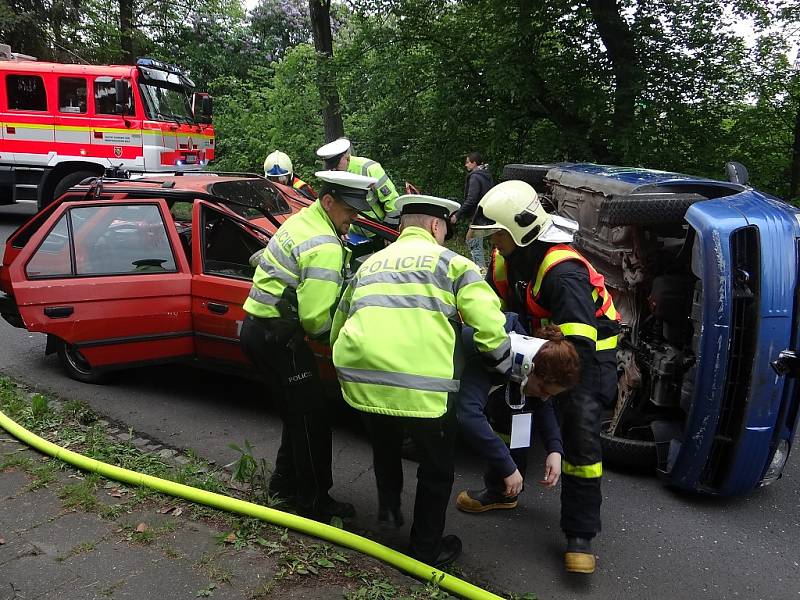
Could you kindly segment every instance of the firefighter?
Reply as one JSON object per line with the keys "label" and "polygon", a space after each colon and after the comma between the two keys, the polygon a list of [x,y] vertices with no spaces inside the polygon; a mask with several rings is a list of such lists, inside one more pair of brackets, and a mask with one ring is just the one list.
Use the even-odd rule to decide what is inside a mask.
{"label": "firefighter", "polygon": [[276,150],[267,156],[264,162],[264,173],[267,178],[278,183],[292,187],[311,200],[315,200],[317,195],[313,188],[294,174],[292,162],[288,155],[278,150]]}
{"label": "firefighter", "polygon": [[318,172],[316,176],[323,181],[320,198],[285,221],[273,236],[258,260],[251,290],[244,304],[246,314],[241,331],[241,348],[267,382],[283,423],[281,442],[269,486],[269,492],[294,505],[300,514],[326,522],[335,516],[345,518],[354,516],[354,506],[331,499],[328,492],[332,485],[331,460],[331,431],[327,405],[314,356],[305,338],[328,343],[333,313],[340,296],[349,254],[340,237],[346,233],[357,212],[368,208],[366,197],[368,188],[376,182],[374,178],[337,172]]}
{"label": "firefighter", "polygon": [[350,282],[336,312],[331,335],[334,362],[345,400],[360,412],[372,442],[374,467],[378,493],[378,517],[380,526],[399,527],[404,521],[400,505],[403,478],[401,452],[404,428],[410,434],[420,453],[413,521],[410,536],[410,555],[437,568],[451,563],[461,553],[461,541],[456,535],[443,536],[447,508],[454,478],[453,447],[456,430],[454,403],[463,362],[459,316],[475,330],[474,341],[486,367],[503,382],[510,367],[510,345],[499,300],[471,261],[441,246],[447,236],[449,215],[459,206],[455,202],[430,196],[403,195],[396,204],[402,212],[399,238],[391,245],[367,259]]}
{"label": "firefighter", "polygon": [[349,139],[343,137],[324,145],[317,150],[317,155],[324,160],[325,168],[338,171],[343,171],[377,178],[377,182],[367,198],[371,208],[366,214],[376,220],[391,225],[397,225],[396,201],[398,197],[398,193],[393,183],[384,170],[380,163],[370,159],[351,155],[352,146]]}
{"label": "firefighter", "polygon": [[471,225],[476,235],[489,236],[495,248],[486,278],[506,305],[506,309],[524,315],[528,320],[528,330],[532,331],[546,324],[557,324],[575,347],[580,357],[581,375],[577,386],[556,400],[565,451],[562,464],[561,527],[568,539],[564,565],[569,572],[594,573],[595,559],[590,544],[601,528],[600,514],[602,465],[600,439],[601,409],[612,403],[616,395],[616,350],[619,319],[602,275],[570,245],[578,225],[573,221],[549,214],[543,209],[533,188],[522,181],[506,181],[492,188],[480,201]]}

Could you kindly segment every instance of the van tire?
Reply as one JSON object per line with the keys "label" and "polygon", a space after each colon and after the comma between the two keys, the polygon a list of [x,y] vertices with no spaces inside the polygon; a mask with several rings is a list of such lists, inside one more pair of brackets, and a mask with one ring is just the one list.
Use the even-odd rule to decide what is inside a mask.
{"label": "van tire", "polygon": [[641,471],[654,470],[657,465],[656,443],[652,441],[630,439],[613,436],[607,432],[610,421],[605,421],[601,427],[601,443],[603,463],[613,466],[631,470]]}
{"label": "van tire", "polygon": [[48,198],[42,198],[41,204],[38,208],[41,210],[65,193],[65,192],[85,179],[91,177],[99,177],[98,173],[93,171],[82,170],[69,173],[62,178],[55,186],[53,192],[52,197]]}
{"label": "van tire", "polygon": [[56,350],[62,366],[69,377],[76,380],[84,383],[97,384],[104,384],[110,379],[110,375],[108,371],[94,368],[85,360],[78,349],[73,345],[68,344],[62,340],[58,340]]}
{"label": "van tire", "polygon": [[671,194],[669,198],[650,198],[620,197],[608,199],[603,202],[600,211],[600,218],[602,222],[610,226],[639,225],[653,225],[679,223],[683,222],[686,212],[691,205],[707,198],[698,194],[686,193]]}
{"label": "van tire", "polygon": [[529,184],[539,192],[544,192],[544,179],[548,171],[557,165],[553,164],[508,164],[504,166],[501,179],[504,181],[511,180],[520,180]]}

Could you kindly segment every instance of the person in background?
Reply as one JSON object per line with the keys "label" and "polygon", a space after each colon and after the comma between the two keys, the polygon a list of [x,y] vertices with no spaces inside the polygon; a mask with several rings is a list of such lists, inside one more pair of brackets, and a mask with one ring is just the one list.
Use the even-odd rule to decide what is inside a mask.
{"label": "person in background", "polygon": [[370,208],[365,214],[377,221],[396,226],[398,221],[395,203],[399,195],[394,184],[385,172],[380,163],[371,159],[352,155],[352,147],[349,139],[343,137],[319,147],[316,154],[323,159],[326,169],[337,171],[344,171],[365,176],[374,177],[376,181],[367,198]]}
{"label": "person in background", "polygon": [[264,162],[264,169],[265,177],[271,180],[294,188],[310,200],[315,200],[317,195],[313,188],[294,174],[292,162],[288,155],[278,150],[276,150],[267,156]]}
{"label": "person in background", "polygon": [[348,518],[355,515],[353,504],[336,501],[328,494],[332,484],[330,408],[320,380],[315,357],[306,338],[328,343],[333,314],[340,297],[350,253],[341,240],[358,212],[367,208],[366,197],[368,188],[376,182],[373,178],[343,173],[322,171],[316,174],[323,182],[320,198],[285,221],[278,229],[258,259],[251,289],[243,307],[246,315],[241,328],[240,343],[244,353],[264,378],[282,420],[281,440],[269,486],[269,493],[294,505],[299,514],[328,523],[332,517]]}
{"label": "person in background", "polygon": [[563,334],[573,343],[580,358],[580,381],[572,390],[559,396],[556,403],[564,444],[561,484],[561,526],[567,540],[564,562],[567,572],[594,573],[596,559],[591,547],[592,540],[601,529],[600,507],[601,503],[602,453],[600,439],[602,408],[613,404],[617,391],[616,354],[620,319],[602,276],[571,244],[578,227],[577,222],[545,212],[534,189],[525,182],[512,180],[498,184],[481,199],[470,226],[478,236],[490,236],[494,249],[487,278],[508,309],[523,317],[528,332],[549,324],[558,325]]}
{"label": "person in background", "polygon": [[[486,192],[494,186],[494,182],[488,164],[484,163],[482,155],[478,152],[470,152],[465,158],[464,166],[467,170],[464,191],[464,200],[459,209],[451,218],[453,225],[458,221],[470,221],[474,215],[477,205]],[[471,254],[472,259],[482,271],[486,269],[483,238],[475,237],[473,231],[468,229],[466,235],[466,242]]]}
{"label": "person in background", "polygon": [[494,374],[498,384],[505,382],[510,368],[510,345],[499,300],[471,261],[441,246],[447,235],[449,216],[459,205],[449,200],[423,195],[403,195],[396,201],[401,213],[400,236],[394,243],[366,259],[347,287],[336,313],[331,333],[333,360],[346,402],[360,412],[371,439],[378,496],[378,519],[380,525],[399,527],[404,521],[400,506],[403,478],[401,454],[404,429],[411,436],[419,454],[413,524],[410,533],[410,556],[436,567],[448,565],[461,554],[461,540],[455,535],[443,536],[447,509],[454,479],[455,399],[463,364],[459,320],[474,328],[474,342],[484,367]]}
{"label": "person in background", "polygon": [[[461,433],[487,463],[483,488],[478,490],[464,490],[457,496],[456,505],[463,512],[480,513],[496,509],[511,509],[517,507],[517,498],[522,489],[527,466],[528,447],[511,449],[507,446],[512,412],[509,405],[520,406],[533,413],[533,424],[546,450],[544,477],[538,483],[552,489],[558,482],[561,472],[562,440],[551,398],[575,386],[579,377],[580,363],[574,347],[554,325],[535,331],[534,336],[542,342],[534,357],[534,365],[524,384],[525,399],[520,398],[520,385],[512,383],[490,394],[491,385],[488,377],[477,366],[471,330],[465,329],[462,335],[468,352],[466,365],[457,402],[457,413]],[[506,330],[526,334],[516,314],[507,312]],[[512,360],[515,353],[512,342]]]}

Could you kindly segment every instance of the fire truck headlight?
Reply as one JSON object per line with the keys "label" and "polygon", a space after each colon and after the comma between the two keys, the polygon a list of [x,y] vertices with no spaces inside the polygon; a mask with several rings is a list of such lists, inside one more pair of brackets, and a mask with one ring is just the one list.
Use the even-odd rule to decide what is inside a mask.
{"label": "fire truck headlight", "polygon": [[184,165],[184,161],[182,160],[176,160],[175,164],[177,165],[175,166],[182,166]]}

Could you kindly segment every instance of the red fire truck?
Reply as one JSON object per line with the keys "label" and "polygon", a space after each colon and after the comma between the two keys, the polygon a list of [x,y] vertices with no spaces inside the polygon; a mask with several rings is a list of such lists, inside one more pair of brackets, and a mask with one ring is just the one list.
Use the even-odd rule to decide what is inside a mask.
{"label": "red fire truck", "polygon": [[211,99],[209,94],[194,92],[194,83],[176,67],[151,59],[141,57],[134,66],[102,66],[38,62],[34,58],[12,53],[8,47],[0,44],[0,204],[35,202],[40,209],[82,179],[102,174],[106,168],[118,167],[133,172],[171,172],[201,169],[214,158],[214,132],[211,122]]}

